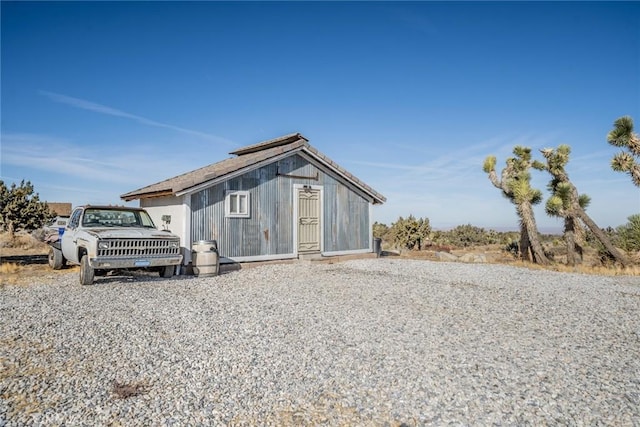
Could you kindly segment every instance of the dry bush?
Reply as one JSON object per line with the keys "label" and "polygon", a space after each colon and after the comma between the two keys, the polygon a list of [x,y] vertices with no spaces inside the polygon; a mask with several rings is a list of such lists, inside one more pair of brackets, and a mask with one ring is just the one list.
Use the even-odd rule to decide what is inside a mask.
{"label": "dry bush", "polygon": [[609,276],[617,276],[621,275],[630,276],[640,276],[640,266],[636,265],[623,268],[619,266],[589,265],[579,265],[574,267],[563,264],[558,264],[552,269],[562,272],[571,272],[585,274],[589,274]]}
{"label": "dry bush", "polygon": [[0,266],[0,287],[9,284],[17,284],[20,276],[20,273],[23,267],[17,264],[13,263],[2,263]]}
{"label": "dry bush", "polygon": [[15,274],[19,272],[21,268],[18,264],[12,263],[2,263],[4,264],[0,264],[0,274],[4,275]]}
{"label": "dry bush", "polygon": [[520,260],[516,260],[507,264],[537,270],[548,270],[561,272],[609,276],[640,276],[640,265],[634,265],[624,268],[617,265],[612,266],[612,265],[607,266],[598,264],[591,264],[585,263],[574,266],[570,266],[562,263],[557,263],[545,266]]}
{"label": "dry bush", "polygon": [[0,233],[0,248],[9,248],[23,250],[27,251],[32,250],[41,250],[45,252],[47,251],[48,247],[45,243],[27,232],[20,232],[16,233],[13,240],[8,232]]}

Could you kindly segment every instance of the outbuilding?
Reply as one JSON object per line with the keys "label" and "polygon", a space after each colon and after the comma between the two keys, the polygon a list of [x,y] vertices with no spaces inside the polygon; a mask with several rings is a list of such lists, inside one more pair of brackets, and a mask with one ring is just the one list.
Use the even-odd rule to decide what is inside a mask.
{"label": "outbuilding", "polygon": [[232,157],[195,170],[121,195],[124,201],[139,200],[140,206],[147,210],[156,224],[162,224],[180,237],[185,265],[191,261],[191,243],[204,240],[217,240],[221,262],[242,262],[297,258],[303,256],[331,256],[372,252],[372,206],[386,202],[385,197],[341,167],[309,144],[308,138],[296,133],[240,148],[230,153]]}

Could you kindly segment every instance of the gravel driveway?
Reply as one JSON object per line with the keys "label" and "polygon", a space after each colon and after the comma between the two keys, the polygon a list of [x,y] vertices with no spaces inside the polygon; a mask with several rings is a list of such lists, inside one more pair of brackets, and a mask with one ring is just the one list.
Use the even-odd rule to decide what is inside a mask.
{"label": "gravel driveway", "polygon": [[94,286],[80,287],[75,273],[55,277],[55,283],[0,287],[0,425],[176,425],[475,425],[640,425],[640,278],[592,276],[523,269],[500,265],[450,263],[380,258],[333,263],[270,264],[207,278],[180,277],[169,280],[143,275],[98,278]]}

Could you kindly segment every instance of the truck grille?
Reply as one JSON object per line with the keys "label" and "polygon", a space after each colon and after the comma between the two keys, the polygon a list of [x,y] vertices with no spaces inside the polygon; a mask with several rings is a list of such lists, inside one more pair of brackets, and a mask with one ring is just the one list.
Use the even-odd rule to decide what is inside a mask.
{"label": "truck grille", "polygon": [[106,242],[110,245],[107,249],[101,249],[98,245],[98,257],[112,258],[115,257],[152,257],[174,255],[179,255],[180,251],[179,240],[175,239],[100,239],[98,244]]}

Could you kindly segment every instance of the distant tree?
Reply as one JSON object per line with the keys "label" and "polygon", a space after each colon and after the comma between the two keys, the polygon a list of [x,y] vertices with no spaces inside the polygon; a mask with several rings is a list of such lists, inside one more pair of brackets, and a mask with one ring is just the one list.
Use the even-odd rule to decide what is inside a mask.
{"label": "distant tree", "polygon": [[616,231],[617,233],[617,237],[620,247],[627,251],[640,251],[640,214],[636,214],[628,217],[628,223],[624,225],[617,227]]}
{"label": "distant tree", "polygon": [[[612,145],[624,149],[614,156],[611,162],[611,168],[615,171],[628,173],[631,177],[634,184],[640,188],[640,139],[637,134],[633,132],[633,119],[629,116],[622,116],[614,122],[614,129],[608,133],[607,140]],[[628,152],[624,151],[625,148]]]}
{"label": "distant tree", "polygon": [[382,223],[380,223],[376,221],[373,225],[373,237],[375,238],[379,238],[383,240],[387,240],[387,233],[389,232],[389,228],[386,224]]}
{"label": "distant tree", "polygon": [[417,248],[419,251],[428,238],[431,231],[431,227],[428,218],[420,218],[416,219],[412,214],[409,217],[405,219],[401,217],[394,223],[392,225],[390,229],[390,234],[396,247],[411,249]]}
{"label": "distant tree", "polygon": [[545,149],[541,150],[543,156],[546,160],[546,164],[535,165],[540,169],[545,170],[551,174],[552,178],[549,185],[552,195],[546,205],[546,211],[551,215],[563,217],[565,221],[565,238],[567,245],[568,264],[575,265],[578,261],[576,254],[576,248],[581,249],[576,241],[575,234],[579,226],[578,219],[585,224],[602,244],[613,258],[625,267],[629,263],[619,250],[613,245],[608,237],[587,214],[585,210],[591,199],[586,195],[579,195],[577,188],[570,180],[565,168],[568,162],[571,150],[568,145],[561,145],[556,149]]}
{"label": "distant tree", "polygon": [[516,212],[520,219],[520,252],[521,258],[540,264],[546,265],[551,263],[544,252],[540,242],[537,227],[533,210],[533,206],[542,201],[542,194],[540,190],[532,188],[530,183],[531,177],[529,170],[534,164],[531,157],[531,149],[527,147],[515,146],[513,152],[515,156],[506,160],[506,167],[502,170],[500,180],[495,171],[496,161],[496,156],[489,156],[484,160],[483,171],[487,173],[492,184],[497,188],[502,190],[502,194],[516,206]]}
{"label": "distant tree", "polygon": [[23,179],[18,187],[14,182],[8,188],[1,179],[0,182],[0,225],[4,231],[8,231],[12,240],[16,231],[23,230],[31,231],[42,227],[45,222],[54,217],[46,202],[40,202],[38,193],[34,193],[34,188],[30,181],[25,181]]}

